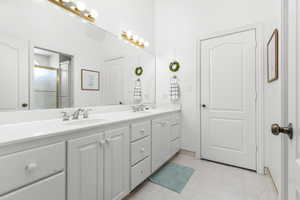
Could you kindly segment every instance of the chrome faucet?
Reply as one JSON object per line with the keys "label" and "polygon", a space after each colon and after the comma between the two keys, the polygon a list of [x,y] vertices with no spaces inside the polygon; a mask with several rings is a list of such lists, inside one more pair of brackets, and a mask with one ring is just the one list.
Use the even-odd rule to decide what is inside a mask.
{"label": "chrome faucet", "polygon": [[78,108],[72,115],[72,119],[75,120],[79,119],[79,115],[85,111],[84,109],[80,108]]}
{"label": "chrome faucet", "polygon": [[92,109],[90,109],[86,108],[85,110],[84,108],[83,115],[84,120],[85,119],[89,118],[89,111],[92,111]]}
{"label": "chrome faucet", "polygon": [[65,121],[69,121],[70,120],[70,116],[69,116],[68,112],[64,112],[66,111],[62,112],[61,111],[62,117],[63,119],[61,120]]}

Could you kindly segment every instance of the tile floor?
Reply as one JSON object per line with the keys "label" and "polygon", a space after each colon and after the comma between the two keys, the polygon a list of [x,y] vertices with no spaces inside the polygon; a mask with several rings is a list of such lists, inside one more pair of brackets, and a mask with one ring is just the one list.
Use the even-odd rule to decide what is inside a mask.
{"label": "tile floor", "polygon": [[181,194],[171,191],[165,188],[147,181],[139,187],[126,198],[126,200],[276,200],[277,195],[270,178],[267,176],[262,176],[250,171],[223,165],[213,163],[207,161],[197,160],[190,156],[185,154],[180,154],[174,158],[172,162],[184,165],[195,169],[195,172],[185,187]]}

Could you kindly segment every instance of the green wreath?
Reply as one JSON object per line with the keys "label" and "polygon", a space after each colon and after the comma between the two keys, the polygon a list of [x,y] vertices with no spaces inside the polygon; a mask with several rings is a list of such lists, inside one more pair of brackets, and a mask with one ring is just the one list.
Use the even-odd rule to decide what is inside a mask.
{"label": "green wreath", "polygon": [[138,67],[135,69],[135,73],[137,76],[141,76],[143,73],[143,69],[140,65],[140,67]]}
{"label": "green wreath", "polygon": [[171,62],[169,66],[170,71],[175,72],[176,72],[180,69],[180,65],[178,61],[173,61],[175,62]]}

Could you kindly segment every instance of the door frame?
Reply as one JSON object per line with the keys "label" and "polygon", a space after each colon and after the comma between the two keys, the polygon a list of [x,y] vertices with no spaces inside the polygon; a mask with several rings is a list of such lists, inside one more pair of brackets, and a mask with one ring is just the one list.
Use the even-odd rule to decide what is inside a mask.
{"label": "door frame", "polygon": [[[297,0],[281,0],[281,30],[282,28],[281,41],[282,48],[281,57],[281,71],[283,79],[284,88],[285,92],[281,95],[288,97],[292,94],[298,95],[298,88],[294,84],[297,80],[297,51],[297,32],[298,27],[297,10]],[[289,142],[287,137],[282,136],[283,151],[282,155],[284,159],[281,164],[282,166],[281,176],[282,178],[281,182],[282,186],[281,190],[280,199],[283,200],[288,199],[289,190],[288,186],[289,184],[288,177],[289,179],[289,172],[290,168],[289,163],[289,154],[291,154],[289,147]],[[283,105],[283,120],[282,125],[287,125],[291,121],[297,121],[297,111],[293,109],[296,104],[297,106],[297,100],[295,95],[295,98],[283,98],[285,105]],[[286,106],[291,105],[293,106]]]}
{"label": "door frame", "polygon": [[262,35],[263,25],[259,24],[255,24],[228,30],[214,33],[204,37],[201,37],[197,42],[197,52],[196,83],[196,97],[197,121],[200,123],[197,127],[198,136],[197,141],[197,145],[196,158],[201,159],[201,117],[201,81],[201,43],[206,40],[211,39],[222,36],[230,35],[236,33],[243,32],[251,30],[255,30],[256,36],[256,98],[256,151],[257,161],[256,163],[257,173],[264,174],[264,141],[264,115],[263,111],[264,105],[264,65],[263,54],[264,56]]}

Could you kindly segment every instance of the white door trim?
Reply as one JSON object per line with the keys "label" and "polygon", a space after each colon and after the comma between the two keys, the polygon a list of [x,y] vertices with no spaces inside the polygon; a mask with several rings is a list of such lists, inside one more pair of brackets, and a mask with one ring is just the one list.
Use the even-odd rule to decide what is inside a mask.
{"label": "white door trim", "polygon": [[257,172],[263,175],[264,171],[264,135],[263,122],[264,118],[263,114],[264,92],[264,84],[263,51],[262,32],[263,26],[259,24],[250,25],[234,29],[216,33],[211,34],[205,37],[201,37],[197,42],[197,57],[196,80],[196,89],[197,93],[196,98],[197,120],[200,126],[197,126],[198,137],[197,142],[197,146],[196,157],[200,159],[201,157],[201,89],[201,46],[201,42],[213,38],[250,30],[255,30],[256,32],[257,47],[256,54],[256,94],[257,92],[256,100],[257,98],[256,105],[256,127],[257,133],[256,137],[257,153]]}
{"label": "white door trim", "polygon": [[[291,96],[291,94],[298,95],[298,89],[294,83],[297,81],[297,75],[298,77],[297,68],[297,32],[298,27],[297,8],[297,0],[281,0],[281,8],[282,6],[281,15],[281,27],[282,31],[281,44],[283,49],[281,54],[282,62],[281,61],[282,69],[281,73],[284,79],[284,83],[285,95]],[[280,200],[285,200],[289,198],[288,194],[290,189],[288,188],[289,182],[288,180],[289,176],[289,170],[291,170],[288,159],[290,154],[293,154],[289,150],[288,140],[286,136],[282,143],[283,147],[283,151],[282,155],[285,160],[281,163],[282,165],[282,169],[281,173],[282,178],[281,182],[282,186],[282,192],[280,196]],[[296,97],[285,99],[285,103],[290,106],[282,107],[288,112],[283,114],[284,120],[282,125],[284,126],[290,121],[297,121],[297,110],[293,109],[297,106],[297,97]]]}

